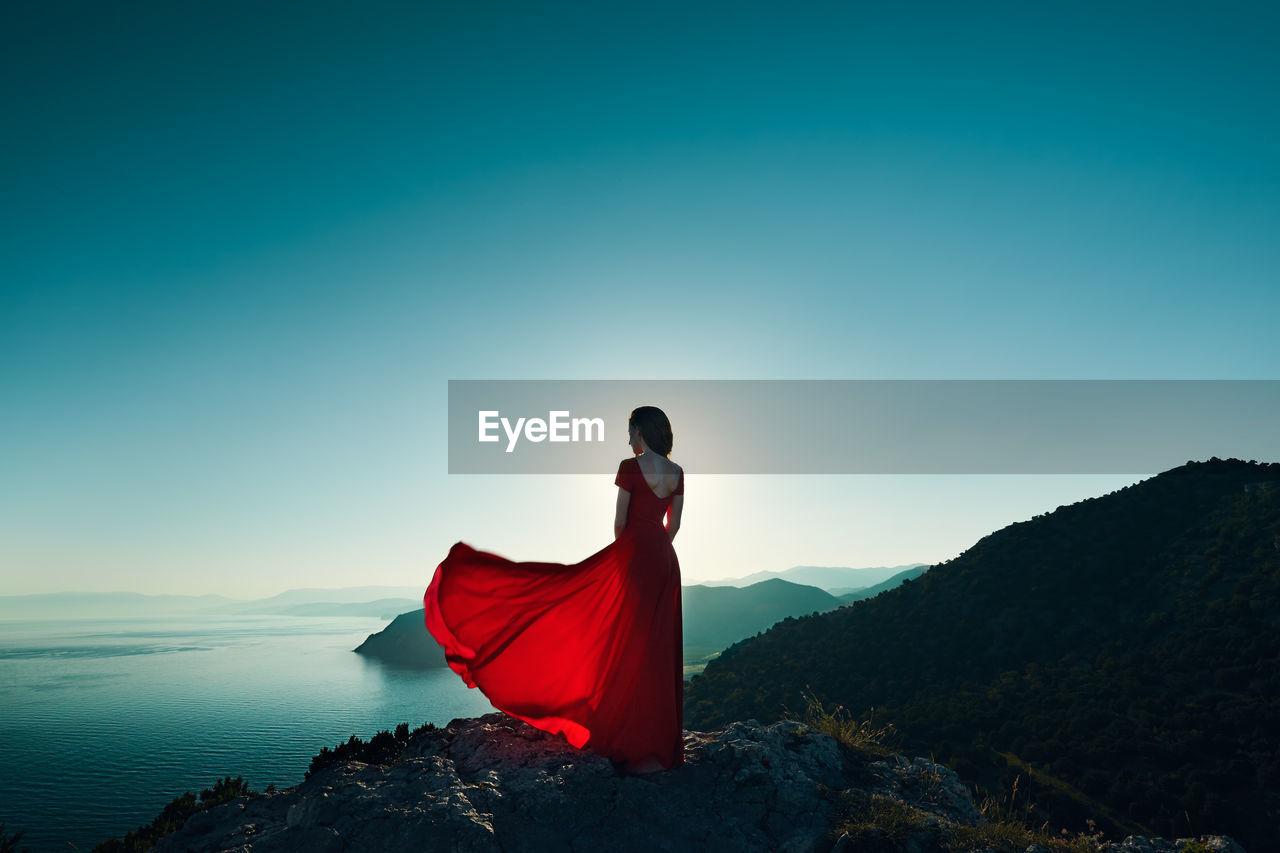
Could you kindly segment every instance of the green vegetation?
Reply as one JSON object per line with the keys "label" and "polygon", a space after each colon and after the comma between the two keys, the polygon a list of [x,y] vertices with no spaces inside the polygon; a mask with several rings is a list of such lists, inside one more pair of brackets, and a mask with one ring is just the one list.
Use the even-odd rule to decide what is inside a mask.
{"label": "green vegetation", "polygon": [[798,714],[786,713],[788,717],[798,718],[809,728],[826,734],[856,753],[866,756],[881,757],[891,753],[890,744],[897,739],[897,732],[891,724],[879,726],[874,723],[874,708],[860,721],[842,705],[838,705],[829,711],[815,694],[804,691],[803,696],[806,703],[804,710]]}
{"label": "green vegetation", "polygon": [[914,840],[920,849],[936,850],[943,849],[943,822],[937,817],[898,800],[878,794],[866,795],[852,795],[843,791],[838,801],[839,817],[833,835],[848,833],[854,850],[903,850]]}
{"label": "green vegetation", "polygon": [[878,584],[864,588],[836,594],[840,601],[846,605],[858,601],[872,598],[887,590],[895,588],[905,582],[916,579],[923,575],[927,567],[919,566],[907,569],[892,576],[888,579]]}
{"label": "green vegetation", "polygon": [[137,853],[152,850],[160,839],[180,829],[192,815],[242,796],[251,796],[255,794],[244,782],[243,778],[238,776],[233,779],[229,776],[215,782],[212,788],[204,789],[197,798],[195,794],[187,792],[171,801],[151,823],[125,835],[123,840],[113,838],[95,847],[95,853]]}
{"label": "green vegetation", "polygon": [[305,775],[308,779],[312,774],[333,764],[355,761],[371,764],[389,765],[398,761],[409,741],[420,733],[438,730],[433,724],[428,723],[410,732],[407,723],[400,723],[393,732],[385,730],[379,731],[367,743],[352,735],[347,742],[339,744],[332,750],[327,747],[322,748],[320,753],[313,758]]}
{"label": "green vegetation", "polygon": [[1089,833],[1049,832],[1048,824],[1032,825],[1034,806],[1025,797],[1020,802],[1017,780],[1008,795],[1000,798],[988,798],[979,806],[986,823],[975,826],[959,824],[882,794],[843,793],[838,801],[838,815],[835,836],[848,832],[853,850],[905,850],[914,843],[917,848],[958,853],[980,849],[1003,853],[1022,853],[1033,844],[1041,845],[1052,853],[1096,853],[1103,843],[1101,834],[1091,824]]}
{"label": "green vegetation", "polygon": [[1213,849],[1203,842],[1196,840],[1191,840],[1186,843],[1179,849],[1179,853],[1215,853]]}
{"label": "green vegetation", "polygon": [[383,629],[368,636],[354,651],[387,664],[417,669],[443,667],[447,665],[443,649],[426,629],[424,618],[424,611],[421,607],[416,610],[403,613],[397,616]]}
{"label": "green vegetation", "polygon": [[[242,777],[218,780],[212,788],[203,790],[198,799],[194,793],[187,792],[171,801],[151,823],[127,834],[123,840],[113,838],[94,847],[95,853],[141,853],[152,850],[160,839],[180,829],[192,815],[240,797],[260,796],[246,785]],[[306,777],[332,764],[350,761],[388,765],[398,761],[410,740],[420,733],[437,730],[433,724],[425,724],[410,732],[407,723],[401,723],[393,731],[378,731],[367,743],[353,736],[333,749],[326,747],[312,759]],[[21,834],[7,840],[0,824],[0,853],[16,853],[16,843]],[[274,784],[269,784],[264,793],[276,791]]]}
{"label": "green vegetation", "polygon": [[683,619],[683,643],[688,647],[706,647],[711,650],[718,650],[744,638],[754,636],[785,617],[832,610],[841,606],[842,601],[824,590],[775,577],[745,587],[692,585],[681,587],[681,607]]}
{"label": "green vegetation", "polygon": [[[1074,803],[1074,813],[1083,814],[1094,813],[1110,827],[1117,827],[1123,835],[1139,835],[1149,832],[1112,808],[1089,797],[1066,782],[1028,764],[1012,753],[1002,753],[1008,769],[1005,774],[1015,772],[1015,790],[1019,781],[1025,779],[1024,788],[1044,792],[1051,792],[1056,802],[1069,801]],[[1048,815],[1037,811],[1034,806],[1029,806],[1022,822],[1031,826],[1033,817],[1047,819]],[[1098,826],[1093,818],[1084,818],[1091,832]]]}
{"label": "green vegetation", "polygon": [[1248,850],[1268,846],[1280,816],[1280,620],[1280,465],[1215,459],[1186,465],[1107,495],[1064,507],[992,533],[952,560],[876,598],[823,614],[784,620],[761,636],[732,645],[686,685],[685,722],[689,728],[711,729],[739,719],[775,720],[811,686],[831,705],[876,709],[877,719],[902,733],[904,751],[935,755],[983,795],[1010,789],[1015,778],[1037,804],[1037,816],[1083,834],[1093,819],[1110,838],[1133,834],[1185,837],[1211,832],[1231,835]]}
{"label": "green vegetation", "polygon": [[[891,797],[840,792],[836,799],[839,816],[834,834],[849,833],[854,849],[903,849],[914,839],[921,848],[963,852],[983,848],[1002,853],[1006,851],[1020,853],[1033,844],[1040,844],[1052,851],[1067,853],[1095,853],[1102,840],[1092,821],[1088,821],[1089,834],[1048,833],[1048,821],[1041,821],[1034,806],[1024,794],[1019,800],[1019,776],[1006,796],[985,798],[978,807],[987,823],[979,826],[958,825]],[[874,760],[890,754],[898,734],[891,724],[875,725],[873,711],[860,719],[840,705],[828,710],[815,694],[805,691],[805,709],[798,716],[808,728],[827,734],[855,753]]]}

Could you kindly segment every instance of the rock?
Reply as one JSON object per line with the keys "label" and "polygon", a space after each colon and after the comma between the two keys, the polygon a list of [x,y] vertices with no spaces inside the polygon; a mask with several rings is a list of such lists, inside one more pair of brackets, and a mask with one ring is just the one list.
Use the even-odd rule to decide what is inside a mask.
{"label": "rock", "polygon": [[923,757],[909,758],[894,754],[888,760],[872,763],[871,769],[878,781],[868,788],[871,793],[880,793],[911,804],[917,808],[954,822],[969,825],[980,825],[985,820],[974,804],[971,793],[953,770]]}
{"label": "rock", "polygon": [[[572,851],[704,853],[750,851],[821,853],[867,849],[836,829],[838,803],[850,796],[891,798],[918,810],[923,817],[914,839],[884,850],[931,850],[941,827],[953,822],[977,825],[982,819],[968,791],[951,770],[926,759],[895,756],[872,762],[841,748],[832,738],[788,719],[765,726],[754,720],[734,723],[717,732],[685,732],[686,762],[681,767],[642,776],[621,775],[609,760],[506,715],[497,713],[453,721],[444,729],[415,733],[400,758],[390,767],[354,761],[323,766],[298,786],[240,798],[197,815],[155,847],[157,853],[327,851],[454,850],[462,853]],[[1164,848],[1133,846],[1128,838],[1107,853],[1162,853]],[[1243,853],[1227,839],[1220,853]]]}
{"label": "rock", "polygon": [[1193,843],[1216,853],[1245,853],[1242,847],[1226,836],[1202,836],[1195,839],[1178,839],[1172,842],[1165,839],[1151,839],[1129,836],[1123,842],[1104,844],[1099,853],[1178,853]]}
{"label": "rock", "polygon": [[1242,847],[1226,836],[1202,836],[1194,839],[1179,839],[1176,843],[1180,851],[1187,845],[1197,843],[1197,842],[1215,853],[1245,853]]}

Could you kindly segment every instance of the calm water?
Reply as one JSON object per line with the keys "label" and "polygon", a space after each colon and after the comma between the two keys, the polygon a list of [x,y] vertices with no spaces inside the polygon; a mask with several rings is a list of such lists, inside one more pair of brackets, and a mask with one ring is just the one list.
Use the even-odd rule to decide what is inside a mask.
{"label": "calm water", "polygon": [[241,775],[254,790],[300,783],[313,755],[354,735],[364,739],[399,723],[444,725],[456,717],[476,716],[494,710],[478,690],[469,690],[451,670],[408,671],[385,667],[350,651],[387,623],[376,618],[220,617],[173,620],[140,619],[51,622],[0,622],[0,819],[9,831],[27,830],[22,842],[34,851],[91,850],[95,844],[150,822],[164,805],[184,791],[200,792],[220,777]]}

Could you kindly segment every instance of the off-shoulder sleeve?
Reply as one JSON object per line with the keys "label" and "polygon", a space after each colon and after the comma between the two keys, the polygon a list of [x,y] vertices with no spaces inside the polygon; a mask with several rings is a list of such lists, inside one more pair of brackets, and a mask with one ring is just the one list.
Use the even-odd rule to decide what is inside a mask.
{"label": "off-shoulder sleeve", "polygon": [[620,463],[616,478],[615,479],[615,484],[630,493],[633,488],[633,482],[628,464],[630,460],[624,459]]}
{"label": "off-shoulder sleeve", "polygon": [[675,495],[680,495],[684,494],[684,473],[682,469],[679,478],[678,484],[675,490],[672,494]]}

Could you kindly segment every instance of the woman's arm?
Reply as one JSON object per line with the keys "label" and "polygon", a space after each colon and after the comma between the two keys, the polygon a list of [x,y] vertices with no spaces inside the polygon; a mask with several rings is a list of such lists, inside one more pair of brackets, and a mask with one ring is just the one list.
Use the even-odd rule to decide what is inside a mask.
{"label": "woman's arm", "polygon": [[668,513],[668,521],[667,528],[669,536],[669,541],[673,541],[680,527],[684,498],[684,494],[677,494],[672,497],[672,501]]}
{"label": "woman's arm", "polygon": [[617,539],[625,528],[630,497],[630,492],[623,488],[619,487],[616,505],[614,529],[615,539]]}

